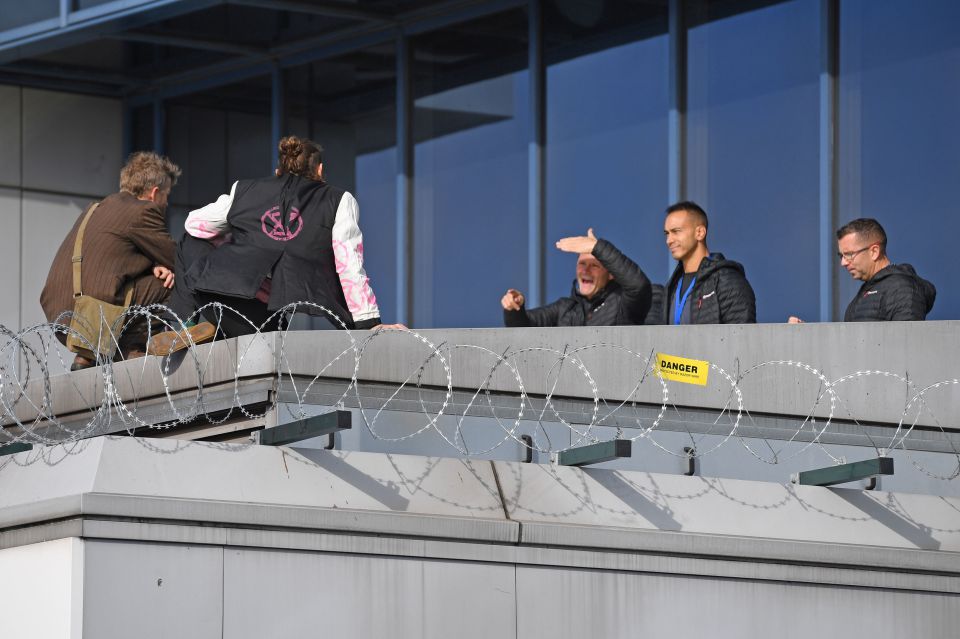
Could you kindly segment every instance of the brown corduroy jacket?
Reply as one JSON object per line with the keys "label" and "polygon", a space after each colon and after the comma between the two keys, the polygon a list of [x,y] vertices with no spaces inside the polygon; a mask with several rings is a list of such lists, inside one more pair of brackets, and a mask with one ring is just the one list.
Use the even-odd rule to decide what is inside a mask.
{"label": "brown corduroy jacket", "polygon": [[[155,203],[138,199],[129,193],[121,192],[106,196],[94,212],[85,229],[82,248],[82,292],[112,304],[123,304],[127,284],[146,274],[152,274],[152,268],[159,264],[173,270],[176,244],[167,231],[164,213]],[[63,312],[73,310],[74,304],[72,273],[72,260],[76,235],[86,209],[85,208],[57,251],[39,301],[49,322],[53,321]]]}

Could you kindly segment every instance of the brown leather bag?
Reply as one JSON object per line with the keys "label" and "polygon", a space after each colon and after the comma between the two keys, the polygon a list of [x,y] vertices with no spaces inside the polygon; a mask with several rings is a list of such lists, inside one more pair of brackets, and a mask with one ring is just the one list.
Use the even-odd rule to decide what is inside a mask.
{"label": "brown leather bag", "polygon": [[75,242],[73,257],[73,279],[74,307],[66,342],[68,350],[93,360],[97,357],[111,359],[116,351],[118,338],[125,324],[125,314],[130,305],[133,292],[133,284],[128,285],[123,306],[114,305],[82,293],[81,282],[82,244],[85,228],[91,216],[100,203],[96,202],[90,206],[78,230]]}

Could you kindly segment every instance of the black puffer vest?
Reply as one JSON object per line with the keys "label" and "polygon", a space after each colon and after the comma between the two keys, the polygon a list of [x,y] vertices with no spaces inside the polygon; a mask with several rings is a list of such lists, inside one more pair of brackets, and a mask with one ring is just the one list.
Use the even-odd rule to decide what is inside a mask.
{"label": "black puffer vest", "polygon": [[[265,278],[272,277],[268,309],[275,310],[297,301],[310,301],[330,309],[352,329],[353,324],[336,270],[332,242],[332,229],[344,190],[289,174],[279,177],[238,181],[228,219],[232,240],[213,251],[208,258],[191,267],[187,278],[193,290],[246,299],[254,298]],[[303,312],[325,316],[320,309],[302,308]]]}

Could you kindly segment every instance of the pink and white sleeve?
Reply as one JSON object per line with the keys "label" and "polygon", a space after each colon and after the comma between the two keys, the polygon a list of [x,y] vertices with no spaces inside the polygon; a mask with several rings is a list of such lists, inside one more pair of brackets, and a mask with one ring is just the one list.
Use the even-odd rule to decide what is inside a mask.
{"label": "pink and white sleeve", "polygon": [[376,299],[363,266],[363,238],[358,224],[359,210],[357,201],[349,192],[345,192],[338,207],[332,232],[332,242],[336,269],[348,307],[355,322],[359,322],[374,318],[379,318],[380,314]]}
{"label": "pink and white sleeve", "polygon": [[185,231],[192,236],[202,239],[213,239],[223,236],[229,227],[227,217],[233,202],[235,191],[238,183],[234,181],[229,194],[223,194],[215,201],[203,207],[190,212],[185,223]]}

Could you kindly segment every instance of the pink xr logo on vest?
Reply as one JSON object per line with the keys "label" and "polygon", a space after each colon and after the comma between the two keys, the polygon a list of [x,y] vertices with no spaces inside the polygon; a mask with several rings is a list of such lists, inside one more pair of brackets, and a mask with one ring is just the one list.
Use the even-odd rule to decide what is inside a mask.
{"label": "pink xr logo on vest", "polygon": [[281,241],[288,241],[294,239],[301,231],[303,227],[303,220],[298,209],[294,206],[291,210],[287,226],[284,226],[279,207],[275,206],[264,213],[261,219],[263,233],[274,240]]}

